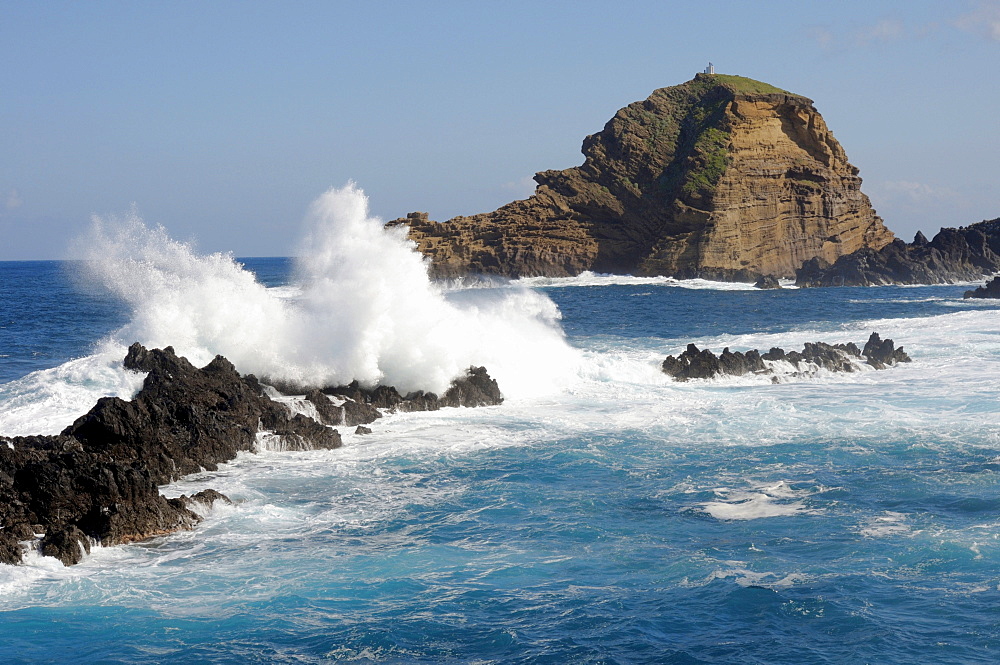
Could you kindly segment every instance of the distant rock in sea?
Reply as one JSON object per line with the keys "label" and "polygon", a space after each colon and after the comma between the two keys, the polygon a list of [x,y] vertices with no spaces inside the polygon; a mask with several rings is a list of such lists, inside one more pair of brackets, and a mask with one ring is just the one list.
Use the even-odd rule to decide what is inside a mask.
{"label": "distant rock in sea", "polygon": [[[810,374],[820,368],[833,372],[853,372],[859,368],[854,360],[861,360],[876,369],[884,369],[888,366],[911,360],[902,347],[896,348],[892,339],[883,339],[874,331],[862,350],[853,343],[831,345],[823,342],[806,343],[802,351],[786,351],[776,346],[762,355],[757,349],[744,352],[731,352],[727,346],[718,357],[707,349],[700,349],[692,343],[678,356],[669,356],[662,362],[662,371],[678,381],[712,378],[718,376],[742,376],[747,374],[774,375],[774,363],[781,361],[791,364],[797,370],[791,376]],[[776,376],[771,380],[778,381]]]}
{"label": "distant rock in sea", "polygon": [[862,248],[880,249],[894,239],[860,189],[861,178],[809,99],[742,76],[700,74],[687,83],[654,91],[647,99],[621,108],[600,132],[583,140],[583,166],[535,174],[537,188],[530,198],[510,203],[493,212],[436,222],[418,211],[388,224],[405,227],[421,251],[432,259],[432,275],[445,278],[482,274],[510,276],[573,276],[585,271],[753,282],[763,275],[791,278],[804,261],[815,258],[827,263]]}
{"label": "distant rock in sea", "polygon": [[863,286],[897,284],[940,284],[979,280],[1000,270],[1000,218],[958,228],[943,228],[929,241],[919,231],[912,243],[907,244],[898,239],[878,250],[869,247],[841,257],[832,264],[819,258],[809,260],[797,271],[796,285],[802,287],[837,286]]}
{"label": "distant rock in sea", "polygon": [[1000,299],[1000,278],[993,278],[984,285],[973,290],[966,291],[963,298],[986,299]]}
{"label": "distant rock in sea", "polygon": [[[258,434],[266,434],[271,445],[280,450],[332,449],[343,445],[339,431],[271,399],[254,375],[241,376],[230,362],[220,355],[202,369],[196,368],[170,348],[149,350],[134,343],[123,362],[126,369],[148,373],[142,387],[130,402],[116,397],[101,398],[91,410],[56,436],[0,437],[0,563],[20,563],[24,554],[21,543],[40,535],[40,551],[69,565],[78,563],[93,541],[106,545],[126,543],[194,526],[200,519],[192,504],[208,505],[229,499],[211,489],[186,498],[165,499],[157,487],[203,469],[214,470],[241,452],[258,449]],[[370,422],[381,415],[379,409],[423,410],[448,406],[476,406],[503,402],[496,383],[483,368],[474,368],[453,383],[442,399],[428,393],[415,393],[402,399],[393,387],[363,388],[352,383],[335,404],[320,390],[306,394],[322,421],[351,425]]]}
{"label": "distant rock in sea", "polygon": [[774,289],[781,289],[782,287],[776,277],[772,275],[763,275],[755,282],[754,286],[759,289],[765,290]]}

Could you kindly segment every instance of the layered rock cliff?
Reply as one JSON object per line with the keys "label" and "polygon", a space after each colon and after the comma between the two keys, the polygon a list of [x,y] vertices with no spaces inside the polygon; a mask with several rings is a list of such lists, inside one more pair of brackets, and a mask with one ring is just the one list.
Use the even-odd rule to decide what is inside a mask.
{"label": "layered rock cliff", "polygon": [[432,261],[432,272],[437,278],[474,274],[570,276],[584,271],[714,278],[752,281],[765,274],[791,278],[804,261],[817,257],[828,263],[863,247],[881,248],[894,239],[860,189],[861,179],[809,99],[742,77],[700,73],[687,83],[654,91],[649,98],[620,109],[601,131],[583,142],[584,165],[570,169],[537,173],[535,195],[492,212],[435,223],[424,213],[414,213],[388,224],[409,226],[409,236]]}

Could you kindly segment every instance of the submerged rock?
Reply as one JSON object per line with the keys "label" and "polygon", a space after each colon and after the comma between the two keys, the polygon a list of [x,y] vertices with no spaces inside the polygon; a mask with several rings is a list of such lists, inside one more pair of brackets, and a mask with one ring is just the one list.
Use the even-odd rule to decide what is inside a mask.
{"label": "submerged rock", "polygon": [[678,381],[711,378],[717,376],[742,376],[748,374],[771,374],[775,371],[770,363],[781,361],[789,363],[798,370],[813,367],[835,372],[852,372],[858,368],[854,360],[863,360],[876,369],[883,369],[890,365],[911,360],[901,347],[897,349],[891,339],[882,340],[878,333],[873,332],[863,350],[853,343],[831,345],[823,342],[806,343],[802,351],[786,351],[779,347],[774,347],[762,355],[756,349],[745,352],[731,352],[727,346],[718,357],[707,349],[698,349],[692,342],[678,357],[668,356],[661,365],[662,371]]}

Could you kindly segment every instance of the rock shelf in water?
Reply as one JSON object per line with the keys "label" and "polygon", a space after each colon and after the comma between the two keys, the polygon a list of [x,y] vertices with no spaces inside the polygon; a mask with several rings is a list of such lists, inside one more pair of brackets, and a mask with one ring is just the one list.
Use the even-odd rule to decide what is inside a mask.
{"label": "rock shelf in water", "polygon": [[[854,360],[862,360],[876,369],[882,369],[900,362],[911,362],[910,357],[890,339],[883,340],[877,332],[873,332],[862,350],[853,343],[831,345],[823,342],[806,343],[802,351],[785,351],[777,346],[762,355],[757,349],[745,352],[731,352],[727,346],[718,357],[707,349],[699,350],[693,343],[688,345],[685,351],[677,356],[669,356],[662,362],[662,371],[678,381],[686,381],[690,379],[705,379],[723,375],[738,376],[749,374],[773,374],[772,362],[781,361],[789,362],[797,370],[807,367],[820,368],[835,372],[852,372],[859,368]],[[796,375],[802,375],[808,372],[797,371]]]}
{"label": "rock shelf in water", "polygon": [[[116,397],[101,398],[93,408],[56,436],[0,437],[0,563],[21,563],[25,550],[23,543],[40,537],[41,552],[70,565],[79,562],[94,540],[104,545],[122,544],[193,527],[202,518],[191,508],[229,499],[214,490],[205,490],[192,497],[164,498],[157,487],[202,470],[215,470],[241,452],[258,448],[258,433],[269,432],[281,450],[335,449],[343,444],[339,433],[327,424],[361,425],[382,416],[379,410],[434,410],[446,406],[478,406],[503,402],[498,387],[483,368],[471,368],[466,376],[456,380],[442,398],[423,392],[403,397],[392,387],[365,389],[356,384],[309,393],[323,422],[293,411],[271,398],[254,375],[243,376],[221,355],[200,370],[170,348],[149,350],[134,343],[123,362],[126,369],[148,373],[141,389],[130,402]],[[331,392],[340,403],[335,405],[324,393]]]}

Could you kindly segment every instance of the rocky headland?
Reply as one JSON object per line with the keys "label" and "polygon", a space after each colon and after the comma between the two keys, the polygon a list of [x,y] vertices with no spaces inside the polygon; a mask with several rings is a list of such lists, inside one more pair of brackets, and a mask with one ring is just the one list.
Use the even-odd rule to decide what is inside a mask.
{"label": "rocky headland", "polygon": [[388,224],[407,227],[409,236],[432,262],[432,274],[439,279],[479,274],[509,276],[571,276],[586,271],[754,282],[763,275],[791,278],[804,262],[815,258],[827,264],[864,247],[877,251],[894,240],[860,189],[861,178],[810,99],[744,77],[700,73],[686,84],[655,90],[646,100],[633,103],[618,111],[601,132],[587,137],[583,142],[584,165],[535,174],[536,191],[529,199],[512,202],[492,212],[435,223],[424,213],[412,213]]}
{"label": "rocky headland", "polygon": [[148,373],[140,390],[131,401],[106,397],[57,436],[0,437],[0,563],[20,563],[25,551],[23,543],[37,540],[43,554],[59,558],[65,565],[77,564],[93,542],[110,545],[126,543],[193,527],[201,518],[194,508],[228,498],[213,490],[174,499],[163,498],[157,487],[203,469],[214,470],[241,452],[258,450],[263,440],[270,447],[283,450],[331,449],[343,445],[339,432],[328,425],[364,426],[381,416],[381,410],[432,410],[447,406],[478,406],[503,402],[497,385],[483,368],[470,368],[466,376],[456,380],[442,397],[423,392],[402,396],[392,387],[364,388],[356,385],[299,392],[313,405],[318,418],[310,417],[267,395],[269,391],[254,375],[241,376],[230,362],[219,355],[204,368],[196,368],[170,348],[149,350],[134,343],[123,362],[126,369]]}
{"label": "rocky headland", "polygon": [[[744,352],[731,352],[727,346],[718,357],[707,349],[700,349],[692,343],[678,356],[668,356],[662,363],[662,371],[678,381],[687,381],[691,379],[706,379],[718,376],[742,376],[748,374],[775,375],[775,362],[789,363],[795,370],[788,376],[795,377],[814,374],[820,368],[833,372],[852,372],[858,370],[861,362],[877,369],[884,369],[889,366],[912,361],[902,347],[896,348],[892,339],[882,339],[877,332],[873,332],[862,350],[852,342],[846,344],[806,343],[802,351],[788,351],[775,347],[762,354],[757,349]],[[772,376],[772,381],[777,382],[778,376]]]}
{"label": "rocky headland", "polygon": [[819,257],[807,260],[797,272],[796,285],[804,287],[835,286],[863,286],[897,284],[942,284],[965,281],[976,281],[1000,271],[1000,218],[957,228],[943,228],[930,241],[919,231],[913,242],[908,244],[898,239],[879,249],[867,247],[841,257],[832,263]]}

